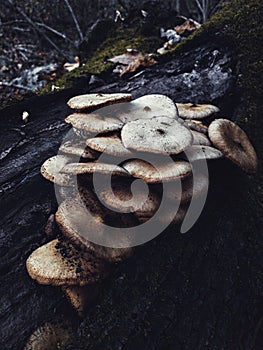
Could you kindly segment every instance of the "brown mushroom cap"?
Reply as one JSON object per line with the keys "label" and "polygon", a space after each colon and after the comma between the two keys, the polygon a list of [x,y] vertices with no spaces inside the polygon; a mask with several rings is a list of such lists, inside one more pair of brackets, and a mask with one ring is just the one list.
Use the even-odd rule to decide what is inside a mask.
{"label": "brown mushroom cap", "polygon": [[101,116],[102,115],[94,114],[75,113],[70,115],[65,119],[66,122],[70,124],[76,129],[90,133],[107,133],[111,131],[115,131],[119,130],[123,127],[123,123],[119,120],[114,118]]}
{"label": "brown mushroom cap", "polygon": [[[89,241],[82,235],[83,227],[87,226],[88,232],[93,232],[99,235],[103,235],[105,232],[99,232],[98,228],[98,224],[103,222],[103,217],[104,215],[103,210],[100,214],[97,210],[91,214],[93,214],[93,219],[88,221],[87,214],[87,210],[81,202],[77,199],[71,199],[65,201],[60,205],[56,214],[56,221],[62,233],[78,246],[79,246],[101,258],[107,261],[112,262],[116,262],[121,261],[130,257],[133,253],[133,248],[111,248],[95,244]],[[123,239],[126,240],[125,236]],[[107,238],[105,236],[105,241]],[[110,236],[109,241],[110,243]]]}
{"label": "brown mushroom cap", "polygon": [[225,156],[242,169],[246,172],[251,173],[255,173],[257,170],[257,157],[256,153],[245,132],[237,125],[229,120],[225,119],[217,119],[211,123],[208,130],[210,139],[215,147],[217,147]]}
{"label": "brown mushroom cap", "polygon": [[165,115],[170,118],[174,119],[178,118],[178,112],[176,107],[174,103],[171,99],[164,95],[156,94],[146,95],[136,99],[126,104],[122,105],[117,105],[113,107],[116,107],[115,116],[125,123],[139,119],[150,119],[155,116]]}
{"label": "brown mushroom cap", "polygon": [[72,158],[68,156],[60,155],[56,155],[46,160],[41,167],[41,173],[46,179],[51,181],[59,185],[64,186],[71,186],[72,182],[71,177],[67,174],[63,174],[60,172],[63,167],[68,163],[72,161]]}
{"label": "brown mushroom cap", "polygon": [[97,151],[116,156],[131,156],[132,152],[125,148],[122,143],[120,138],[116,135],[112,135],[110,136],[91,138],[86,141],[87,146]]}
{"label": "brown mushroom cap", "polygon": [[108,206],[121,212],[125,212],[128,208],[131,212],[135,212],[135,215],[139,217],[144,216],[148,217],[153,215],[159,207],[160,202],[160,198],[157,192],[151,189],[148,196],[141,190],[133,192],[131,190],[131,184],[117,181],[112,184],[111,192],[109,189],[101,189],[100,195],[103,200]]}
{"label": "brown mushroom cap", "polygon": [[193,139],[193,145],[200,145],[207,146],[211,146],[211,144],[207,136],[204,134],[200,132],[194,131],[192,131]]}
{"label": "brown mushroom cap", "polygon": [[198,145],[194,145],[192,146],[186,150],[185,155],[182,155],[182,157],[191,162],[195,161],[204,160],[210,160],[219,159],[223,157],[223,156],[222,152],[217,149],[213,147],[207,146]]}
{"label": "brown mushroom cap", "polygon": [[38,248],[32,253],[27,260],[26,264],[27,270],[31,278],[42,284],[61,286],[62,285],[78,285],[82,286],[96,282],[102,279],[107,273],[107,265],[101,260],[85,252],[85,253],[78,250],[71,244],[67,242],[60,242],[56,239]]}
{"label": "brown mushroom cap", "polygon": [[140,119],[126,124],[123,128],[121,133],[122,141],[125,147],[133,149],[137,151],[147,152],[161,154],[176,154],[180,153],[191,145],[193,141],[193,137],[191,131],[176,120],[163,116],[161,117],[155,117],[149,120]]}
{"label": "brown mushroom cap", "polygon": [[65,348],[70,339],[73,335],[71,330],[64,324],[55,323],[55,324],[50,323],[46,323],[35,330],[29,338],[23,350],[46,350],[44,349],[54,350],[60,348],[62,349]]}
{"label": "brown mushroom cap", "polygon": [[133,177],[143,179],[147,183],[157,183],[175,180],[181,178],[185,178],[191,174],[192,172],[191,166],[188,162],[184,161],[172,161],[158,165],[158,169],[149,163],[139,159],[129,160],[124,162],[122,166],[125,170],[129,172]]}
{"label": "brown mushroom cap", "polygon": [[94,150],[86,146],[87,145],[83,142],[69,140],[65,142],[60,146],[59,151],[64,153],[66,154],[70,154],[75,155],[81,158],[89,159],[94,160],[98,158],[99,154],[99,152],[97,152]]}
{"label": "brown mushroom cap", "polygon": [[87,163],[70,163],[66,164],[61,171],[62,173],[75,175],[88,174],[92,174],[96,173],[103,174],[110,174],[116,176],[122,176],[126,177],[130,174],[122,168],[120,166],[106,163],[93,162],[89,162]]}
{"label": "brown mushroom cap", "polygon": [[170,211],[168,211],[163,215],[159,217],[160,222],[168,225],[170,224],[174,225],[178,225],[183,222],[184,219],[188,208],[184,206],[181,206],[175,214],[172,210]]}
{"label": "brown mushroom cap", "polygon": [[122,102],[126,102],[130,101],[132,97],[131,94],[118,93],[110,94],[106,94],[96,93],[94,94],[87,94],[76,96],[70,99],[67,104],[70,108],[74,109],[81,110],[85,109],[86,110],[97,107],[102,107],[104,106]]}
{"label": "brown mushroom cap", "polygon": [[202,121],[190,119],[188,121],[187,118],[184,122],[191,130],[196,131],[202,133],[206,135],[208,134],[208,127],[201,122]]}
{"label": "brown mushroom cap", "polygon": [[215,113],[219,112],[219,108],[213,105],[207,104],[200,104],[184,103],[186,104],[180,103],[176,103],[178,109],[179,115],[181,118],[190,119],[202,119],[210,116]]}

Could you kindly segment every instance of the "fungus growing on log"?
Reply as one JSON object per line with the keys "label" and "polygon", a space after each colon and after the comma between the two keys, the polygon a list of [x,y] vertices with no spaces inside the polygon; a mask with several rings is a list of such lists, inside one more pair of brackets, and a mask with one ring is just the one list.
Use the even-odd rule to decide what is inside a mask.
{"label": "fungus growing on log", "polygon": [[[60,146],[60,154],[45,161],[41,168],[42,176],[58,185],[58,192],[63,199],[55,215],[55,220],[58,228],[55,232],[59,237],[34,251],[27,260],[27,268],[29,275],[39,283],[61,286],[74,308],[82,315],[93,289],[93,285],[105,277],[113,263],[118,263],[132,256],[135,251],[130,238],[121,232],[127,228],[137,228],[153,218],[164,200],[171,204],[164,214],[157,218],[160,223],[176,225],[182,223],[192,202],[208,192],[208,178],[204,173],[193,171],[193,164],[227,157],[247,172],[256,172],[257,160],[255,151],[244,132],[234,123],[224,119],[217,119],[210,124],[207,118],[205,122],[194,119],[202,119],[216,113],[220,110],[212,105],[175,104],[169,97],[160,95],[147,95],[126,103],[120,103],[131,99],[129,94],[116,94],[110,95],[92,94],[73,98],[68,103],[73,109],[88,109],[103,106],[94,113],[73,113],[64,120],[73,127],[74,140],[68,139]],[[118,228],[120,233],[120,247],[111,247],[111,237],[105,233],[108,226]],[[142,189],[133,189],[134,180],[144,182],[148,189],[147,193]],[[104,245],[96,244],[87,233],[104,239]],[[93,176],[101,176],[101,183],[97,189],[93,182]],[[171,192],[163,193],[163,185],[171,185]],[[174,212],[174,203],[178,204],[178,212]],[[111,179],[109,188],[106,179],[108,175]],[[99,158],[104,155],[108,157],[106,161]],[[179,115],[187,120],[179,119]]]}

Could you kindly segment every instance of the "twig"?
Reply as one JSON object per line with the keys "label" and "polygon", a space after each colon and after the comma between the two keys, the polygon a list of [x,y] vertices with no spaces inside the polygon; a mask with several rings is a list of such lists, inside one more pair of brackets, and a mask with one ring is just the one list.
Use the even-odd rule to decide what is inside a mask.
{"label": "twig", "polygon": [[14,4],[12,0],[7,0],[7,1],[16,11],[20,13],[29,24],[39,33],[49,42],[51,46],[53,46],[55,50],[59,52],[63,57],[64,55],[64,54],[50,38],[41,30],[39,28],[26,14],[24,11]]}
{"label": "twig", "polygon": [[4,86],[14,88],[22,89],[27,91],[31,91],[33,90],[29,88],[18,84],[9,83],[1,81],[0,82],[0,86]]}
{"label": "twig", "polygon": [[66,7],[67,5],[69,12],[70,10],[71,15],[76,27],[80,37],[80,40],[83,41],[83,35],[79,25],[78,21],[72,8],[68,0],[64,0],[65,4],[66,2]]}
{"label": "twig", "polygon": [[49,26],[44,23],[36,22],[37,25],[46,29],[55,34],[56,34],[56,35],[61,37],[67,41],[72,43],[72,41],[64,34]]}

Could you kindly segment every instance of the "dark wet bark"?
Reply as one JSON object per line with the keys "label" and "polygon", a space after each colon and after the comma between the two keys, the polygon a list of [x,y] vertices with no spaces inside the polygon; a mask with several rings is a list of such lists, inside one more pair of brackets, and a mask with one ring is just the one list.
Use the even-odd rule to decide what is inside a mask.
{"label": "dark wet bark", "polygon": [[[88,316],[81,324],[72,343],[71,349],[228,349],[261,349],[260,337],[262,330],[262,272],[260,268],[262,261],[262,198],[260,188],[262,173],[253,178],[248,178],[223,160],[210,167],[211,190],[208,202],[202,216],[191,232],[183,236],[173,230],[169,230],[153,241],[138,249],[134,257],[117,268],[114,274],[106,284],[98,306],[91,309]],[[32,281],[26,273],[25,262],[28,255],[48,239],[43,232],[48,215],[57,209],[53,186],[39,175],[40,165],[49,157],[55,155],[68,127],[63,121],[69,112],[66,102],[69,97],[90,90],[87,77],[74,89],[45,97],[37,97],[0,112],[1,173],[1,286],[1,349],[21,349],[31,332],[46,320],[51,320],[59,314],[68,312],[68,307],[58,289],[50,287],[43,287]],[[148,69],[136,77],[128,77],[95,89],[102,92],[131,91],[135,97],[150,93],[166,94],[178,102],[214,102],[222,108],[222,115],[231,117],[236,109],[239,98],[235,94],[235,58],[230,49],[221,44],[208,42],[199,47]],[[262,151],[262,131],[252,127],[250,134],[259,152]],[[30,115],[28,124],[22,128],[21,113],[27,109]]]}

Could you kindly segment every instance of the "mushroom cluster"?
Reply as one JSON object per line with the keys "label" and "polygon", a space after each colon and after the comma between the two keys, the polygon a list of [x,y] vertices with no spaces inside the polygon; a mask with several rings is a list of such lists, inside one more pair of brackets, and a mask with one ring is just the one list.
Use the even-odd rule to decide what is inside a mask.
{"label": "mushroom cluster", "polygon": [[[253,147],[244,131],[228,119],[215,119],[219,109],[215,106],[207,104],[174,103],[169,97],[161,95],[147,95],[133,100],[130,94],[89,94],[74,97],[68,101],[68,105],[75,111],[64,120],[72,126],[70,137],[66,138],[60,147],[59,154],[46,160],[41,168],[42,176],[55,183],[61,202],[55,215],[55,220],[59,232],[57,238],[34,251],[29,257],[26,264],[29,275],[39,283],[60,286],[76,310],[81,314],[89,296],[111,270],[113,264],[124,260],[133,254],[134,248],[128,244],[122,248],[111,248],[109,242],[104,246],[96,244],[80,233],[84,226],[98,236],[105,234],[100,231],[101,223],[119,228],[136,227],[145,223],[155,215],[163,200],[169,201],[171,210],[157,219],[166,223],[176,225],[183,221],[190,203],[207,190],[208,180],[203,172],[192,173],[193,163],[227,158],[247,172],[254,173],[257,168],[257,158]],[[136,179],[147,184],[148,191],[145,195],[145,186],[134,189],[133,184]],[[163,192],[163,182],[175,185],[167,194]],[[100,176],[99,186],[95,189],[93,181],[94,176]],[[91,213],[93,219],[89,223],[85,222],[87,210]],[[111,174],[111,189],[105,178]],[[178,203],[177,213],[173,212],[173,203]]]}

